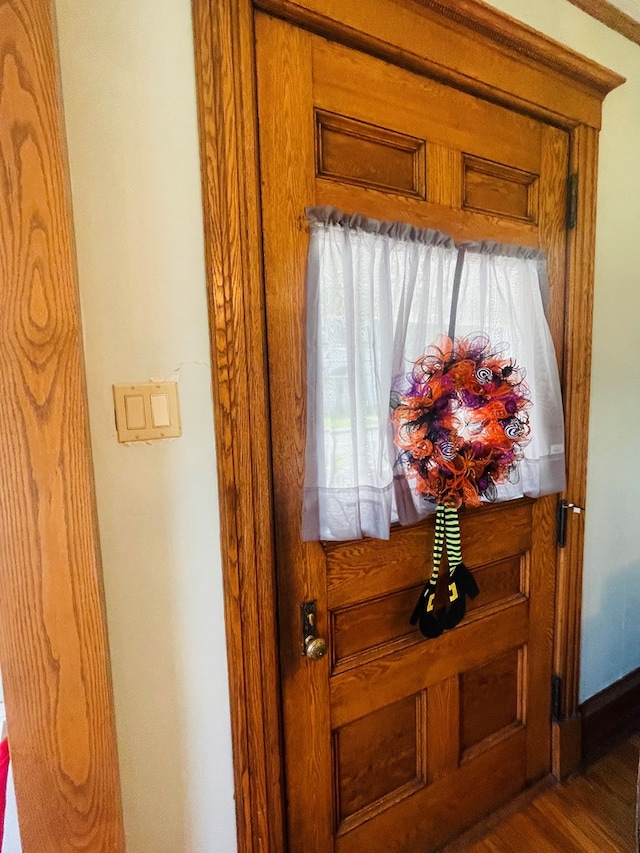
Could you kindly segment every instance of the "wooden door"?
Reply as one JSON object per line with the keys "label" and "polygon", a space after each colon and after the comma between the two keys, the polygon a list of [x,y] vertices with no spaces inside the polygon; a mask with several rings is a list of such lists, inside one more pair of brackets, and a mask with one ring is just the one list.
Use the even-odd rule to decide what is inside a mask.
{"label": "wooden door", "polygon": [[[563,322],[564,215],[568,144],[566,132],[260,13],[255,17],[268,354],[271,414],[287,812],[290,851],[310,853],[422,853],[435,848],[550,770],[550,689],[555,563],[555,497],[511,502],[462,513],[464,562],[472,569],[482,590],[461,626],[434,640],[425,640],[407,621],[429,569],[433,521],[393,530],[389,541],[366,540],[344,543],[305,543],[300,539],[305,435],[305,270],[308,241],[304,207],[327,204],[380,219],[401,220],[444,230],[458,240],[483,239],[545,247],[549,253],[552,331],[560,353]],[[300,603],[317,599],[317,628],[330,647],[326,657],[314,662],[301,655]]]}

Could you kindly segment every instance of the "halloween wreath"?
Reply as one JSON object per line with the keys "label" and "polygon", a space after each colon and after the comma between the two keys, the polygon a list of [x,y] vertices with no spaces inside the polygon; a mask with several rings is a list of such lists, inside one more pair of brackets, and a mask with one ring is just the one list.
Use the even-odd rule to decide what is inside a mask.
{"label": "halloween wreath", "polygon": [[[425,636],[435,637],[459,624],[466,612],[466,595],[474,599],[479,591],[476,581],[462,561],[458,508],[496,499],[498,485],[510,481],[529,436],[528,410],[530,401],[523,370],[493,346],[485,335],[464,338],[440,337],[415,363],[407,379],[408,389],[392,394],[394,441],[399,450],[397,463],[415,482],[417,492],[436,504],[436,513],[432,573],[421,594],[411,618]],[[434,605],[442,553],[445,540],[449,565],[448,606],[436,611]]]}

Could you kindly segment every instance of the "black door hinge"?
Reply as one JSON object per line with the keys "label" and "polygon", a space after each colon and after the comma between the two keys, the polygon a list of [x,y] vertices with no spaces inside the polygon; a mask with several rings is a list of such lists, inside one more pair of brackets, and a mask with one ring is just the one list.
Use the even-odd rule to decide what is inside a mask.
{"label": "black door hinge", "polygon": [[569,511],[576,513],[581,513],[585,509],[576,504],[563,499],[558,502],[557,509],[557,545],[561,548],[566,547],[567,531],[567,520]]}
{"label": "black door hinge", "polygon": [[568,505],[566,500],[559,500],[557,507],[557,544],[560,548],[564,548],[566,545],[566,534]]}
{"label": "black door hinge", "polygon": [[551,720],[558,723],[561,719],[562,679],[559,675],[553,674],[551,680]]}
{"label": "black door hinge", "polygon": [[567,206],[566,210],[567,218],[567,229],[571,229],[575,228],[577,223],[578,203],[578,176],[576,172],[568,176],[567,181]]}

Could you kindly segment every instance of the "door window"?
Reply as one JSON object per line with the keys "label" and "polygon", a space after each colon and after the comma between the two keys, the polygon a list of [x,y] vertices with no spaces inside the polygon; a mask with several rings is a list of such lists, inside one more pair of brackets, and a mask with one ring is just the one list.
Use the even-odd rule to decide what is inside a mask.
{"label": "door window", "polygon": [[391,522],[411,523],[435,510],[435,503],[424,498],[410,481],[407,500],[406,480],[411,473],[399,463],[390,418],[390,403],[394,390],[402,388],[415,363],[439,337],[487,337],[494,352],[507,359],[523,373],[530,397],[529,418],[530,437],[511,479],[497,486],[495,499],[502,500],[561,492],[565,476],[562,402],[555,353],[543,306],[546,287],[546,261],[541,251],[486,242],[459,245],[439,231],[345,215],[327,207],[308,209],[311,233],[307,274],[307,431],[304,519],[304,536],[308,539],[344,540],[370,536],[388,539]]}

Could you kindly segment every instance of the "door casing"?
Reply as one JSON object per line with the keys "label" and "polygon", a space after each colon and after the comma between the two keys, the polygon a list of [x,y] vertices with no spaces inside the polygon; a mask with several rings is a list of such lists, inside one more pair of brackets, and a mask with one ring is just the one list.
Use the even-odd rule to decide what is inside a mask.
{"label": "door casing", "polygon": [[11,0],[0,4],[0,48],[3,70],[0,80],[0,257],[2,297],[0,348],[2,395],[0,485],[2,512],[0,543],[0,659],[22,846],[24,853],[90,849],[96,853],[124,853],[125,847],[113,698],[91,452],[68,162],[53,3],[40,0]]}
{"label": "door casing", "polygon": [[[239,850],[275,853],[285,849],[273,531],[271,501],[270,448],[262,260],[253,24],[254,6],[376,56],[557,125],[570,134],[570,172],[577,175],[579,205],[576,226],[567,233],[567,295],[563,361],[563,378],[567,441],[567,499],[583,507],[585,503],[590,370],[598,135],[603,98],[624,79],[476,0],[352,0],[350,4],[327,0],[193,0],[208,295],[221,520],[221,533]],[[552,728],[552,768],[557,777],[572,771],[580,760],[580,719],[578,713],[581,584],[584,537],[583,514],[572,514],[565,548],[558,551],[554,640],[554,671],[563,681],[559,715]],[[425,25],[435,37],[425,40],[418,35]]]}

